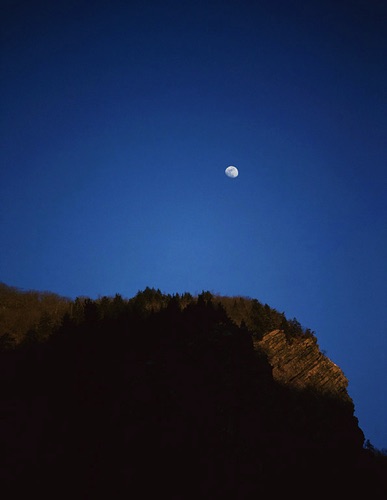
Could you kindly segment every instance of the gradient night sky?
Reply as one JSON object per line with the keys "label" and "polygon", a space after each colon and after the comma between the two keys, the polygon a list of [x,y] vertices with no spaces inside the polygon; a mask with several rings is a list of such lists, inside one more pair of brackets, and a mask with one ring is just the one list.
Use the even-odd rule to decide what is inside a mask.
{"label": "gradient night sky", "polygon": [[[387,447],[387,293],[386,116],[387,4],[379,0],[325,1],[115,1],[34,1],[2,0],[1,22],[0,281],[25,289],[48,290],[70,297],[121,294],[128,299],[149,285],[166,293],[211,291],[218,294],[247,296],[265,302],[315,331],[320,347],[346,374],[359,421],[367,439],[379,449]],[[239,177],[231,180],[223,172],[229,164],[239,168]]]}

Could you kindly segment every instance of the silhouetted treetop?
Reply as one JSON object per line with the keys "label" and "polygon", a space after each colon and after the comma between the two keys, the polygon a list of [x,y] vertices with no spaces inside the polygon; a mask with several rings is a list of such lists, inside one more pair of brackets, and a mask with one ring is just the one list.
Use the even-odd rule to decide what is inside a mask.
{"label": "silhouetted treetop", "polygon": [[77,297],[74,301],[49,292],[23,291],[0,283],[0,336],[2,344],[6,346],[18,344],[27,338],[43,341],[58,327],[66,314],[66,320],[76,324],[96,322],[100,320],[121,321],[130,316],[145,317],[167,308],[171,308],[183,310],[196,305],[198,314],[202,311],[221,311],[239,326],[243,323],[248,330],[257,338],[261,337],[264,333],[276,329],[283,329],[289,339],[295,336],[303,335],[314,336],[311,330],[303,328],[295,318],[288,321],[284,314],[255,299],[222,296],[206,291],[194,296],[187,292],[182,294],[164,294],[158,289],[147,287],[128,300],[117,293],[114,297],[103,296],[95,300],[85,297]]}

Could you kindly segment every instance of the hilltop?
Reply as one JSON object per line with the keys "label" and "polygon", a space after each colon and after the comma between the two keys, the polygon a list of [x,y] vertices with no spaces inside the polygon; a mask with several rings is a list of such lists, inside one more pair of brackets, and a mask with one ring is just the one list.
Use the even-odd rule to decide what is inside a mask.
{"label": "hilltop", "polygon": [[0,365],[2,426],[1,437],[4,447],[1,481],[8,498],[18,498],[25,493],[38,494],[42,498],[148,498],[156,493],[173,499],[190,498],[251,499],[263,494],[276,498],[295,495],[299,498],[345,498],[359,494],[371,499],[386,498],[387,457],[365,445],[363,433],[354,414],[354,404],[347,391],[348,382],[342,371],[320,350],[315,333],[267,305],[250,298],[216,296],[206,291],[195,297],[188,293],[169,295],[149,287],[127,300],[118,294],[113,297],[67,299],[48,292],[21,291],[3,284],[0,288],[0,328],[1,340]]}

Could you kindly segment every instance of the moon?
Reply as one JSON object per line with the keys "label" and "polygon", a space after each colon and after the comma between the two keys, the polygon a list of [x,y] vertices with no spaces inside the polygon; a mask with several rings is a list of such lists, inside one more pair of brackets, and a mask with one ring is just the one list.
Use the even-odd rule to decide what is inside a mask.
{"label": "moon", "polygon": [[239,174],[238,169],[234,166],[229,166],[225,169],[225,173],[228,177],[232,178],[236,178]]}

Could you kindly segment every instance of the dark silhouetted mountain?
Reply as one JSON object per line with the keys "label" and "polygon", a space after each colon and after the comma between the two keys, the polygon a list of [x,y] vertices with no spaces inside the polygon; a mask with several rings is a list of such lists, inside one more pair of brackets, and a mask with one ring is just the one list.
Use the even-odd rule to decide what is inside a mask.
{"label": "dark silhouetted mountain", "polygon": [[[320,351],[315,334],[276,310],[254,299],[215,296],[206,291],[194,298],[191,294],[167,295],[149,287],[129,300],[119,296],[70,300],[50,295],[46,311],[42,299],[26,300],[26,293],[3,285],[1,306],[4,338],[0,355],[1,411],[1,490],[3,499],[26,497],[88,499],[152,498],[156,495],[172,499],[243,499],[296,497],[300,499],[348,498],[361,496],[370,500],[387,498],[387,456],[364,443],[364,436],[354,415],[354,405],[347,392],[347,381],[341,370]],[[16,310],[26,321],[18,323]]]}

